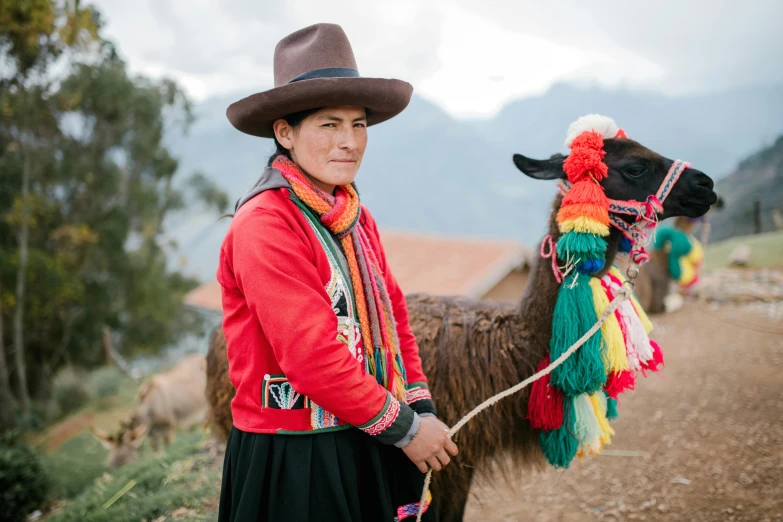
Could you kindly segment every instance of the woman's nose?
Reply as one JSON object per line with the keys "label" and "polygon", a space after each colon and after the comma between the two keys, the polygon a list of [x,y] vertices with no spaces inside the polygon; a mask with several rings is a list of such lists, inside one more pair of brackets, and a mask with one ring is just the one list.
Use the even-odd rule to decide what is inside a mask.
{"label": "woman's nose", "polygon": [[353,129],[343,129],[338,134],[338,142],[337,144],[339,148],[347,150],[352,150],[356,148],[356,138],[354,135]]}

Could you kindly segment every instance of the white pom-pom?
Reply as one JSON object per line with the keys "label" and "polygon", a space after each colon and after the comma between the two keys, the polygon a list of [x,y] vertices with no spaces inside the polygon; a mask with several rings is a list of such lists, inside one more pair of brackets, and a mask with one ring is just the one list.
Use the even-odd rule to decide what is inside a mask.
{"label": "white pom-pom", "polygon": [[581,117],[570,125],[567,134],[565,145],[570,148],[571,144],[576,137],[582,133],[588,131],[594,131],[599,133],[605,138],[615,138],[620,129],[612,118],[596,114],[589,114]]}

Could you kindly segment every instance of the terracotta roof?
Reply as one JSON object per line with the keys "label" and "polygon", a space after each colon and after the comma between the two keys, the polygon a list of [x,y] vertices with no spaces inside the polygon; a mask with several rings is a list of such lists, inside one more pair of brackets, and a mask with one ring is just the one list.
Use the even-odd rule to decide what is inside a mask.
{"label": "terracotta roof", "polygon": [[[425,293],[433,295],[460,295],[478,298],[484,295],[514,269],[524,267],[529,261],[530,251],[521,244],[513,241],[425,235],[382,230],[381,235],[389,264],[404,293]],[[185,305],[221,312],[221,291],[216,280],[195,289],[185,296]]]}
{"label": "terracotta roof", "polygon": [[220,284],[215,280],[196,288],[185,295],[184,302],[186,306],[220,312],[222,312],[222,300]]}
{"label": "terracotta roof", "polygon": [[462,295],[477,298],[481,297],[513,269],[524,266],[528,259],[528,250],[520,243],[509,241],[413,234],[388,231],[382,231],[381,235],[388,262],[400,286],[405,293],[424,293],[432,295]]}

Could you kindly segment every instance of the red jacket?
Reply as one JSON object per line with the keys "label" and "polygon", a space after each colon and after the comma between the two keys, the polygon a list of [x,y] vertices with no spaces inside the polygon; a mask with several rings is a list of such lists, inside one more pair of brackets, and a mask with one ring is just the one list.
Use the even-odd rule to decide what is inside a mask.
{"label": "red jacket", "polygon": [[217,278],[222,287],[223,325],[228,347],[229,375],[237,391],[232,403],[233,423],[241,431],[260,433],[297,433],[359,427],[389,445],[405,438],[414,421],[414,412],[434,413],[415,338],[409,325],[405,298],[387,265],[376,224],[367,209],[362,207],[362,222],[380,262],[393,306],[409,390],[405,403],[398,402],[369,374],[351,351],[347,338],[354,334],[359,340],[358,327],[345,317],[339,318],[337,298],[331,290],[340,273],[335,268],[335,257],[313,226],[294,202],[284,181],[275,188],[264,190],[248,199],[237,210],[221,248]]}

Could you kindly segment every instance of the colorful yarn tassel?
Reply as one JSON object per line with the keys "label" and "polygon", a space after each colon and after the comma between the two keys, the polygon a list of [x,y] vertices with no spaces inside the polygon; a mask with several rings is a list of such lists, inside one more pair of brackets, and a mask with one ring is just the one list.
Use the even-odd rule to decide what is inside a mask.
{"label": "colorful yarn tassel", "polygon": [[593,455],[600,452],[602,431],[591,400],[587,394],[581,394],[574,399],[576,428],[575,435],[580,444],[579,453],[582,455]]}
{"label": "colorful yarn tassel", "polygon": [[[653,324],[639,302],[635,294],[632,294],[631,302],[637,315],[644,326],[645,332],[649,335],[654,328]],[[624,276],[616,266],[612,266],[609,271],[609,274],[621,284],[624,284],[626,280]]]}
{"label": "colorful yarn tassel", "polygon": [[607,414],[606,416],[608,420],[613,420],[619,417],[618,404],[617,400],[611,397],[607,397]]}
{"label": "colorful yarn tassel", "polygon": [[578,271],[584,274],[591,274],[599,271],[604,267],[606,248],[606,242],[602,238],[609,235],[609,202],[602,187],[597,183],[608,174],[608,168],[603,161],[603,136],[593,131],[586,131],[575,137],[570,143],[571,152],[564,162],[563,169],[572,185],[563,198],[557,216],[559,230],[563,235],[558,242],[557,248],[558,258],[566,260],[567,265],[574,265]]}
{"label": "colorful yarn tassel", "polygon": [[[550,358],[554,361],[592,327],[596,320],[592,294],[588,276],[577,273],[567,277],[561,286],[556,303],[553,318],[552,337],[550,341]],[[601,335],[597,332],[590,339],[551,373],[551,383],[559,389],[567,396],[576,396],[583,393],[592,393],[600,389],[606,381],[606,373],[601,354]]]}
{"label": "colorful yarn tassel", "polygon": [[650,339],[650,344],[652,348],[653,352],[653,356],[651,360],[645,362],[642,367],[642,371],[645,376],[647,371],[656,372],[664,367],[664,359],[662,351],[659,345],[654,341]]}
{"label": "colorful yarn tassel", "polygon": [[589,275],[602,269],[605,262],[605,253],[607,246],[606,241],[599,235],[583,233],[573,231],[567,233],[560,238],[557,243],[557,253],[559,258],[565,260],[568,265],[574,265],[579,272]]}
{"label": "colorful yarn tassel", "polygon": [[564,421],[561,427],[555,430],[549,431],[544,430],[540,432],[539,439],[544,456],[551,465],[557,468],[567,468],[577,453],[579,445],[578,441],[575,436],[575,411],[573,398],[566,397],[564,401]]}
{"label": "colorful yarn tassel", "polygon": [[[563,393],[558,389],[550,385],[550,374],[548,374],[532,383],[528,406],[528,418],[532,427],[536,429],[551,431],[560,428],[564,422],[563,413]],[[540,372],[550,364],[550,359],[548,355],[539,363],[536,372]]]}
{"label": "colorful yarn tassel", "polygon": [[630,370],[624,370],[626,371],[612,372],[607,376],[605,390],[609,397],[616,399],[618,398],[619,394],[627,390],[635,388],[635,376]]}
{"label": "colorful yarn tassel", "polygon": [[632,302],[634,309],[640,320],[644,326],[645,330],[648,335],[652,332],[653,328],[654,328],[652,323],[648,316],[636,298],[635,294],[632,294],[631,302]]}
{"label": "colorful yarn tassel", "polygon": [[611,437],[616,433],[609,423],[607,414],[608,410],[608,404],[606,394],[599,392],[590,396],[590,399],[601,430],[601,436],[600,440],[603,446],[611,443]]}
{"label": "colorful yarn tassel", "polygon": [[[528,403],[528,418],[532,427],[540,430],[540,444],[546,458],[554,467],[567,468],[574,457],[598,454],[615,433],[608,421],[618,417],[618,395],[635,387],[636,371],[655,371],[663,367],[663,355],[658,345],[648,338],[653,326],[634,297],[621,303],[596,333],[549,375],[533,383]],[[591,276],[604,269],[610,223],[609,202],[600,183],[608,174],[603,147],[605,138],[626,138],[625,134],[611,119],[596,115],[587,115],[570,126],[566,143],[572,150],[562,166],[568,179],[556,218],[560,235],[555,247],[557,260],[565,264],[565,278],[555,277],[561,283],[554,310],[549,355],[539,363],[538,372],[561,356],[586,333],[605,312],[626,281],[617,268],[613,267],[601,278]],[[628,253],[633,247],[628,237],[622,237],[619,249]],[[553,265],[556,274],[562,274],[557,265]],[[661,211],[651,206],[652,213]]]}
{"label": "colorful yarn tassel", "polygon": [[[610,314],[606,322],[602,325],[601,329],[603,338],[603,348],[602,353],[604,362],[607,372],[628,370],[629,366],[623,334],[619,323],[616,314]],[[593,294],[594,306],[597,317],[600,317],[609,306],[610,300],[600,280],[596,278],[590,278],[590,284]]]}

